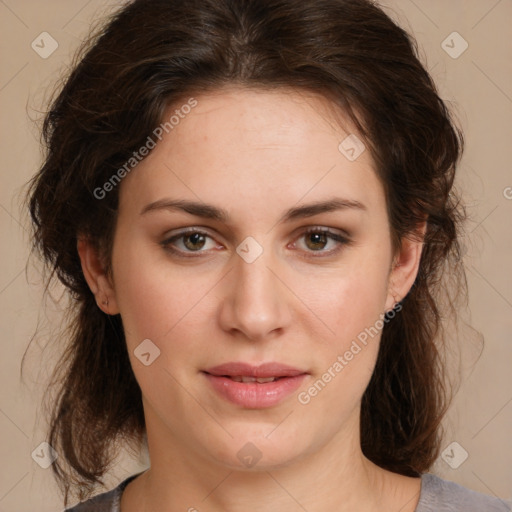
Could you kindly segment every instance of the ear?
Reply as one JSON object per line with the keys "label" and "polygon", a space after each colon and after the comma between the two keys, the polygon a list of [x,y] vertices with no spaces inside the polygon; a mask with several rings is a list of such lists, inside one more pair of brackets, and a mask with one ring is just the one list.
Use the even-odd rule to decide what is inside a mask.
{"label": "ear", "polygon": [[401,246],[397,251],[393,260],[392,267],[390,272],[388,292],[386,303],[386,310],[391,310],[397,302],[401,301],[409,292],[416,278],[419,268],[423,246],[424,237],[426,232],[427,222],[425,221],[417,227],[414,233],[414,237],[409,238],[405,237],[401,239]]}
{"label": "ear", "polygon": [[78,237],[77,248],[81,263],[83,273],[86,280],[91,291],[95,297],[98,307],[107,314],[112,315],[119,313],[115,292],[110,276],[106,273],[105,266],[96,248],[86,237]]}

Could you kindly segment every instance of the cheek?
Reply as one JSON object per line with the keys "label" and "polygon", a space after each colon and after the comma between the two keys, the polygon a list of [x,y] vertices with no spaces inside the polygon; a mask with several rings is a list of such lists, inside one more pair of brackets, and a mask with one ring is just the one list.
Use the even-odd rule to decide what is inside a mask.
{"label": "cheek", "polygon": [[[328,344],[339,350],[348,344],[362,332],[375,325],[384,312],[388,286],[385,269],[361,265],[352,267],[337,279],[333,278],[325,282],[322,290],[311,288],[307,293],[313,300],[311,310],[319,312],[319,316],[329,328],[328,334],[325,338]],[[331,343],[328,339],[336,341]]]}
{"label": "cheek", "polygon": [[[176,336],[183,338],[189,332],[201,330],[201,323],[206,323],[212,328],[212,321],[220,305],[216,297],[222,295],[222,272],[204,267],[191,269],[172,264],[164,257],[156,258],[148,250],[146,255],[139,245],[138,249],[127,247],[119,251],[124,257],[113,256],[116,294],[128,343],[132,348],[146,338],[159,342],[168,342]],[[363,330],[374,325],[383,311],[387,293],[387,273],[384,265],[373,257],[361,258],[348,259],[346,264],[338,269],[325,272],[284,269],[285,280],[293,284],[293,290],[299,300],[283,295],[283,300],[288,300],[302,326],[305,322],[309,323],[307,331],[318,341],[324,340],[329,345],[340,348]],[[315,330],[309,330],[316,324]]]}
{"label": "cheek", "polygon": [[140,338],[150,338],[157,342],[162,341],[170,337],[173,332],[181,327],[185,319],[193,312],[194,304],[198,305],[209,289],[206,283],[193,283],[189,282],[190,286],[177,276],[173,279],[169,276],[155,278],[155,273],[151,269],[140,267],[123,280],[122,284],[115,288],[120,298],[118,302],[126,333],[128,344],[134,343]]}
{"label": "cheek", "polygon": [[386,266],[375,260],[369,260],[366,265],[364,259],[360,259],[357,265],[353,265],[337,279],[326,280],[323,293],[316,292],[316,310],[330,330],[319,340],[315,340],[315,377],[298,397],[299,403],[312,405],[318,414],[323,414],[324,408],[336,410],[338,419],[344,418],[348,411],[356,407],[368,384],[375,367],[383,325],[383,316],[387,294],[387,277]]}
{"label": "cheek", "polygon": [[372,273],[366,266],[366,272],[355,270],[345,277],[333,282],[322,296],[318,295],[318,311],[322,311],[325,324],[334,332],[315,340],[314,355],[314,377],[299,392],[297,399],[305,411],[309,411],[311,418],[324,418],[326,429],[338,430],[351,412],[356,410],[363,394],[368,385],[374,370],[379,350],[379,346],[383,325],[383,314],[387,288],[387,281],[381,272]]}
{"label": "cheek", "polygon": [[[185,279],[179,269],[172,272],[155,262],[134,255],[118,264],[118,283],[116,293],[125,333],[127,347],[133,370],[145,398],[154,410],[184,410],[188,407],[182,402],[190,399],[188,394],[184,394],[178,383],[184,382],[197,372],[197,354],[205,355],[211,348],[211,344],[204,343],[204,328],[201,332],[201,324],[206,318],[204,309],[208,292],[216,282],[212,279],[198,277],[191,279]],[[194,409],[197,417],[201,417],[201,411]],[[148,354],[149,361],[145,361],[142,354]]]}
{"label": "cheek", "polygon": [[206,271],[191,272],[179,266],[170,264],[165,255],[155,257],[154,248],[145,251],[141,243],[137,248],[126,247],[118,250],[119,258],[113,253],[113,261],[116,296],[124,328],[128,349],[132,358],[134,351],[142,341],[148,339],[157,346],[160,351],[158,363],[170,368],[183,366],[183,361],[195,361],[189,356],[198,351],[204,354],[204,347],[197,348],[204,336],[199,336],[201,325],[207,323],[211,326],[211,312],[206,311],[219,278],[215,273]]}

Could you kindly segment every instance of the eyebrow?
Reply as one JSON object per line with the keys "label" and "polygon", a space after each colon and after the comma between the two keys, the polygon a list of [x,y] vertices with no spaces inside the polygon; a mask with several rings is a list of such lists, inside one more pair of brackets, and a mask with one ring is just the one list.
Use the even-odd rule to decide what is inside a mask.
{"label": "eyebrow", "polygon": [[[151,211],[166,210],[180,210],[192,215],[203,218],[227,223],[230,217],[227,211],[221,208],[201,202],[181,199],[182,200],[175,200],[166,198],[150,203],[141,210],[141,216]],[[349,209],[363,211],[367,211],[366,206],[357,200],[338,198],[330,198],[332,199],[307,204],[291,208],[284,213],[279,222],[288,222],[299,219],[311,217],[319,214]]]}

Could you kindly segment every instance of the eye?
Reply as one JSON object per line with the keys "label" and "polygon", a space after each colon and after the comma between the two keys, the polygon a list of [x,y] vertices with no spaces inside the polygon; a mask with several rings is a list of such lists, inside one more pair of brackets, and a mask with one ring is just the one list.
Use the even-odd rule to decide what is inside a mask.
{"label": "eye", "polygon": [[[346,236],[332,231],[327,228],[310,228],[299,237],[299,240],[304,239],[303,247],[305,247],[306,252],[320,253],[319,256],[331,255],[339,251],[343,245],[347,245],[350,243],[350,239]],[[331,249],[327,250],[323,250],[330,245]]]}
{"label": "eye", "polygon": [[[320,228],[316,227],[307,230],[301,234],[298,240],[304,239],[304,243],[293,242],[292,247],[299,245],[299,249],[303,250],[313,257],[328,256],[337,253],[344,245],[348,245],[350,241],[349,237],[340,233],[332,231],[327,228]],[[191,229],[176,234],[166,239],[160,243],[164,249],[173,253],[179,256],[189,257],[198,256],[212,249],[219,248],[219,246],[208,233],[197,229]],[[318,255],[310,254],[312,253],[318,253]],[[328,250],[324,250],[329,247],[332,247]]]}
{"label": "eye", "polygon": [[201,253],[218,246],[216,244],[213,240],[207,233],[197,230],[187,230],[189,231],[179,233],[161,242],[161,245],[166,249],[174,253]]}

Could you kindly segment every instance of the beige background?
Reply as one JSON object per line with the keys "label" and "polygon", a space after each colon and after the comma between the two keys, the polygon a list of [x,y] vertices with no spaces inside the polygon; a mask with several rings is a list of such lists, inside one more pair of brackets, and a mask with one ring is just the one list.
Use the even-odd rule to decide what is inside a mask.
{"label": "beige background", "polygon": [[[463,349],[462,384],[446,421],[447,433],[443,448],[456,441],[461,447],[448,452],[450,461],[459,460],[465,449],[469,457],[455,470],[440,458],[433,469],[438,475],[479,491],[508,499],[512,499],[512,368],[512,275],[510,268],[512,245],[510,222],[512,211],[512,122],[512,47],[510,41],[512,0],[386,0],[385,4],[395,18],[417,37],[424,60],[438,84],[443,98],[451,102],[466,134],[467,147],[457,183],[465,195],[471,218],[467,225],[467,263],[470,292],[469,312],[472,326],[483,335],[486,346],[478,359],[478,337],[470,330],[462,331],[457,346]],[[98,0],[0,0],[1,48],[0,103],[2,112],[1,139],[0,234],[1,238],[0,295],[0,511],[55,511],[63,509],[52,479],[51,470],[39,468],[30,455],[45,438],[40,393],[59,346],[52,346],[43,353],[40,347],[52,336],[50,318],[54,329],[59,326],[59,306],[51,303],[44,309],[41,297],[41,280],[33,263],[25,270],[28,253],[28,222],[19,204],[23,186],[36,170],[40,159],[37,120],[53,81],[64,73],[72,55],[93,21],[119,4]],[[31,48],[31,43],[45,30],[58,42],[58,49],[45,60]],[[455,31],[470,45],[459,58],[453,58],[442,48],[442,42]],[[110,484],[139,469],[141,464],[124,459],[118,466]],[[20,363],[22,355],[38,325],[38,335],[28,354],[25,377],[20,380]],[[446,43],[452,53],[462,49],[463,40],[450,36]]]}

